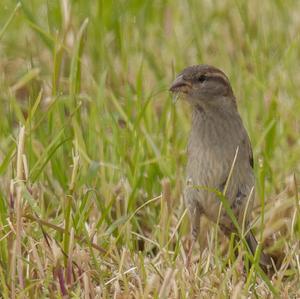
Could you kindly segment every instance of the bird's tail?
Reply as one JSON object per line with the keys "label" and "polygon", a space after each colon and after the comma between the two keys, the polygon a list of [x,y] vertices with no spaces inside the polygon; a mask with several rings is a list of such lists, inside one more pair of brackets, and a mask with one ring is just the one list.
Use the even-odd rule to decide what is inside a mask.
{"label": "bird's tail", "polygon": [[[273,267],[273,264],[270,256],[261,251],[260,255],[260,259],[259,263],[265,272],[269,272]],[[255,254],[258,244],[256,239],[251,230],[250,230],[245,239],[253,255]]]}

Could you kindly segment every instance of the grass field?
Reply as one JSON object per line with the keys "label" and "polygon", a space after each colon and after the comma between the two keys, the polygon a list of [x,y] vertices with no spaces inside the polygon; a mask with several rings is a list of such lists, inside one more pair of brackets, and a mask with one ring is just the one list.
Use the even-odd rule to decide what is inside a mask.
{"label": "grass field", "polygon": [[[53,0],[49,1],[29,0],[19,2],[2,0],[0,14],[0,298],[299,298],[300,298],[300,213],[297,184],[300,180],[300,70],[300,2],[295,0],[258,1],[218,0],[212,1],[114,0],[83,1]],[[252,268],[243,270],[242,262],[249,254],[240,243],[238,259],[232,259],[232,247],[215,225],[203,219],[201,237],[194,251],[190,272],[184,267],[189,239],[189,223],[182,196],[186,155],[185,151],[190,123],[190,109],[184,102],[173,103],[168,88],[177,73],[186,66],[199,63],[212,64],[224,70],[230,79],[238,101],[239,108],[253,145],[257,183],[255,208],[253,212],[253,230],[265,249],[277,262],[277,271],[271,278],[263,274],[255,258]]]}

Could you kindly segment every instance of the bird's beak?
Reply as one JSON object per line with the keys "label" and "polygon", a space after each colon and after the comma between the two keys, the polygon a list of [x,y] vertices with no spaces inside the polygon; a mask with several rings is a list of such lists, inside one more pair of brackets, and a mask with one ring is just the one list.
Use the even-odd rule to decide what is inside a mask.
{"label": "bird's beak", "polygon": [[182,75],[179,75],[174,81],[171,86],[169,90],[171,92],[180,92],[187,93],[190,89],[192,86],[190,82],[184,79]]}

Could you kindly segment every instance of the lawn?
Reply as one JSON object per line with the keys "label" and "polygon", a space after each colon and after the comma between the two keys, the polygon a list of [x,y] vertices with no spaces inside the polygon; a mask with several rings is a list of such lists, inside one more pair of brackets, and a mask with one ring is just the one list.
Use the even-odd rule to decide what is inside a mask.
{"label": "lawn", "polygon": [[[172,0],[105,0],[90,1],[53,0],[49,1],[31,0],[16,1],[2,0],[0,12],[0,287],[0,298],[286,298],[300,298],[300,207],[298,195],[300,180],[300,70],[300,1],[292,0],[261,1],[231,0]],[[215,65],[223,70],[229,77],[238,102],[239,109],[253,145],[256,181],[256,198],[252,216],[253,231],[263,247],[277,261],[274,275],[265,275],[255,259],[251,267],[242,267],[250,255],[241,242],[238,246],[239,255],[234,259],[232,245],[220,232],[217,226],[203,219],[200,239],[194,250],[191,269],[185,267],[189,236],[189,222],[182,196],[185,179],[186,148],[191,116],[189,106],[181,100],[174,104],[168,89],[176,74],[186,66],[201,63]]]}

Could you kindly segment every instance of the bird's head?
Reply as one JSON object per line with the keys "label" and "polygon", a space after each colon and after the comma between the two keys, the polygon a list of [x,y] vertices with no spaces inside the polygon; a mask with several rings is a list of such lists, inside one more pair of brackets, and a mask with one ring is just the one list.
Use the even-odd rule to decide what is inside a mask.
{"label": "bird's head", "polygon": [[202,106],[208,104],[217,104],[221,100],[223,104],[228,98],[228,102],[232,102],[235,103],[233,92],[229,81],[226,75],[220,70],[212,66],[206,65],[194,65],[186,68],[179,74],[170,87],[170,91],[175,94],[180,94],[185,96],[183,97],[191,103],[191,104],[200,105]]}

